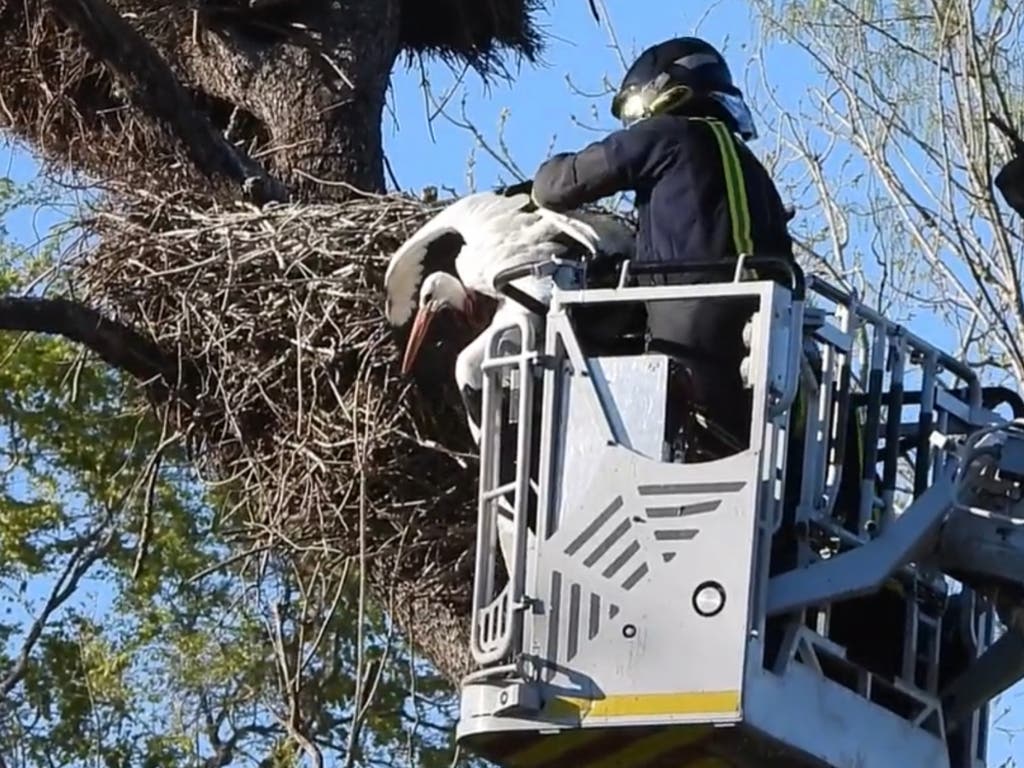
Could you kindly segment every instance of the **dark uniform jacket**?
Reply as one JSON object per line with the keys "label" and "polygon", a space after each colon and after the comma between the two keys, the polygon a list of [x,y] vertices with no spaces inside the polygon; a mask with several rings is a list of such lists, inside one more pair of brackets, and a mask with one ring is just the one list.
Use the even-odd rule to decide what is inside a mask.
{"label": "dark uniform jacket", "polygon": [[771,177],[746,145],[732,134],[722,121],[666,114],[648,118],[592,144],[577,153],[558,153],[540,166],[533,180],[533,196],[539,205],[557,211],[570,210],[620,191],[635,191],[639,227],[635,264],[705,261],[740,254],[792,257],[792,242],[787,230],[787,214]]}
{"label": "dark uniform jacket", "polygon": [[[739,254],[793,258],[793,245],[786,225],[789,218],[771,177],[746,145],[720,120],[676,115],[650,117],[573,153],[558,154],[541,165],[533,179],[533,197],[539,205],[554,210],[570,210],[620,191],[634,191],[639,224],[635,265],[692,263],[734,258]],[[741,331],[752,309],[716,302],[709,306],[692,302],[652,302],[646,307],[648,348],[668,352],[688,365],[687,399],[743,444],[749,437],[749,410],[739,407],[746,397],[738,366],[745,353]],[[694,283],[724,278],[690,273],[669,278],[669,282]],[[661,283],[661,276],[639,276],[641,284]]]}

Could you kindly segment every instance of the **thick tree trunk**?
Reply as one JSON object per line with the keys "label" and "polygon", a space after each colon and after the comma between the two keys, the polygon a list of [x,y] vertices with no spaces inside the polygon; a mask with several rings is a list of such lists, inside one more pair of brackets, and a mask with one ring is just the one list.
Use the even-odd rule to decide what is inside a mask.
{"label": "thick tree trunk", "polygon": [[58,16],[77,33],[83,44],[123,84],[135,105],[176,138],[197,169],[215,182],[226,179],[242,187],[258,202],[283,201],[288,196],[278,181],[269,177],[260,165],[230,145],[212,125],[206,115],[196,111],[188,94],[182,87],[170,67],[141,35],[104,0],[65,0],[54,5]]}
{"label": "thick tree trunk", "polygon": [[271,4],[234,0],[199,3],[192,9],[168,0],[0,0],[0,126],[31,140],[50,162],[85,172],[100,183],[110,178],[164,193],[173,186],[207,188],[237,199],[239,180],[259,179],[268,199],[280,197],[272,178],[283,181],[302,198],[343,196],[346,184],[374,191],[384,188],[381,123],[390,73],[401,48],[402,0],[282,0]]}
{"label": "thick tree trunk", "polygon": [[262,149],[269,169],[305,197],[331,196],[346,184],[370,191],[384,190],[381,124],[390,74],[399,50],[399,4],[397,0],[323,0],[298,5],[294,12],[268,20],[244,16],[208,17],[205,28],[178,37],[170,54],[180,61],[195,89],[243,110],[260,124],[267,146]]}

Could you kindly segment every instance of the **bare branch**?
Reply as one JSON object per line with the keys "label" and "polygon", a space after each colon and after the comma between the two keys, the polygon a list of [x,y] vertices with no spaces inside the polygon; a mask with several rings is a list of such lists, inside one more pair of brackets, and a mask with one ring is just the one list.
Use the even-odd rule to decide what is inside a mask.
{"label": "bare branch", "polygon": [[82,344],[97,354],[102,360],[142,381],[149,382],[156,380],[168,388],[176,383],[178,371],[176,362],[163,353],[155,344],[124,324],[107,319],[91,308],[66,299],[0,296],[0,330],[33,332],[58,335]]}
{"label": "bare branch", "polygon": [[0,695],[6,697],[23,679],[27,671],[31,655],[45,628],[50,619],[75,592],[80,581],[93,565],[108,552],[115,539],[116,530],[108,525],[102,525],[80,539],[67,561],[42,609],[33,621],[22,643],[21,649],[14,663],[0,681]]}
{"label": "bare branch", "polygon": [[[767,31],[762,40],[782,37],[798,47],[824,80],[804,109],[781,103],[768,88],[782,147],[792,153],[790,164],[799,168],[800,178],[788,177],[810,209],[820,213],[810,223],[826,222],[803,236],[810,247],[832,241],[831,267],[846,274],[847,261],[861,273],[858,278],[875,304],[905,318],[927,316],[951,327],[966,359],[999,362],[995,366],[1024,377],[1024,293],[1022,289],[1021,236],[1005,221],[992,192],[1002,184],[1013,190],[1012,168],[998,174],[1002,142],[995,130],[1004,130],[1024,92],[1020,79],[1021,61],[1014,42],[1020,35],[1019,6],[987,10],[935,2],[870,5],[841,2],[812,7],[758,0],[757,6]],[[836,178],[835,163],[857,167],[858,182],[851,186]]]}

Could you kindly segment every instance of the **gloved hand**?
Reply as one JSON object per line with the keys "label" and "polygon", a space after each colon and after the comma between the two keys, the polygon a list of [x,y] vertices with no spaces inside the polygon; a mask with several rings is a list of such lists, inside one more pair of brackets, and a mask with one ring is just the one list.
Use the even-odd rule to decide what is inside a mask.
{"label": "gloved hand", "polygon": [[530,194],[532,200],[533,180],[528,178],[527,180],[498,189],[498,193],[504,196],[510,197],[521,194]]}

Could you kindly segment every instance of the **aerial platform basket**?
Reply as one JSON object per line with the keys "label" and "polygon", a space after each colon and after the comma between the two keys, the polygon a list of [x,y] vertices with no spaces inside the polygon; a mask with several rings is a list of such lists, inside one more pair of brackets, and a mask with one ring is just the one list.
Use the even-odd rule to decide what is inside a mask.
{"label": "aerial platform basket", "polygon": [[[970,572],[970,546],[943,545],[942,532],[962,486],[953,439],[1002,422],[971,370],[828,284],[794,270],[790,286],[767,280],[647,287],[580,288],[579,270],[560,266],[542,335],[523,319],[496,336],[485,358],[479,508],[471,647],[477,669],[463,681],[457,738],[464,748],[501,766],[742,767],[979,768],[984,765],[988,699],[1008,681],[971,677],[993,640],[993,605],[966,587],[954,596],[942,572],[951,546]],[[617,342],[612,352],[594,324],[647,302],[741,302],[754,307],[745,335],[750,357],[744,362],[751,436],[745,449],[700,463],[672,461],[674,363],[669,357]],[[949,719],[951,690],[959,703],[954,724]],[[510,543],[504,555],[498,541],[501,524]]]}

